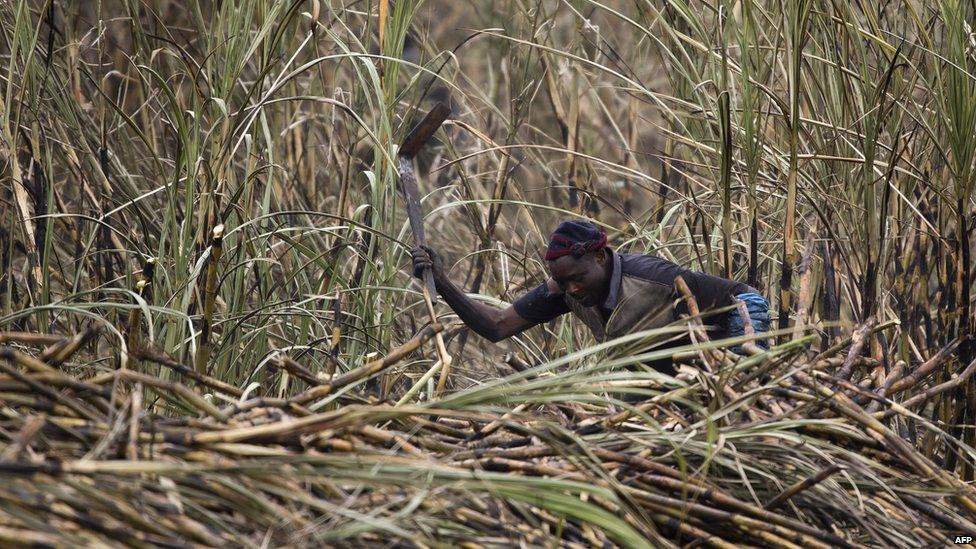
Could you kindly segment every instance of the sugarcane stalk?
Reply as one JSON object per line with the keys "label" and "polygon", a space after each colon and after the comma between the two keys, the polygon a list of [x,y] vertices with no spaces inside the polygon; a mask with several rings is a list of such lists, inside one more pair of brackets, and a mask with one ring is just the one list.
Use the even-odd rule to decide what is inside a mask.
{"label": "sugarcane stalk", "polygon": [[764,509],[772,511],[800,493],[822,482],[838,471],[842,470],[841,466],[837,464],[831,464],[814,475],[795,483],[784,490],[764,505]]}
{"label": "sugarcane stalk", "polygon": [[70,358],[83,346],[87,344],[99,334],[99,330],[91,326],[87,326],[82,332],[71,337],[63,340],[44,349],[37,359],[53,367],[56,367],[64,363]]}
{"label": "sugarcane stalk", "polygon": [[[891,387],[903,377],[906,364],[904,361],[899,360],[895,365],[891,372],[887,375],[884,383],[878,391],[879,398],[884,398],[891,394]],[[868,404],[866,411],[872,413],[877,412],[882,403],[878,400],[874,400]],[[860,404],[865,404],[859,399],[855,400]]]}
{"label": "sugarcane stalk", "polygon": [[224,224],[218,224],[213,230],[211,235],[210,256],[208,263],[204,289],[205,293],[200,338],[200,346],[195,357],[195,372],[202,374],[206,372],[210,357],[211,349],[211,335],[214,305],[218,294],[217,281],[217,270],[222,254],[224,231]]}
{"label": "sugarcane stalk", "polygon": [[342,313],[341,294],[337,291],[333,298],[333,326],[330,341],[330,346],[329,355],[331,358],[326,370],[326,377],[331,378],[334,374],[339,361],[340,347],[342,340],[342,328],[341,317]]}
{"label": "sugarcane stalk", "polygon": [[[48,383],[71,388],[77,391],[84,397],[104,410],[108,410],[109,406],[105,400],[111,400],[111,391],[93,384],[80,381],[57,370],[33,357],[18,352],[8,347],[0,347],[0,360],[7,360],[25,368],[35,375],[45,376]],[[17,372],[15,378],[21,380],[27,377]],[[38,380],[34,377],[29,377],[33,382]]]}
{"label": "sugarcane stalk", "polygon": [[[127,339],[127,345],[130,352],[138,348],[141,343],[141,332],[140,328],[142,309],[138,305],[130,310],[128,322]],[[155,258],[149,258],[144,265],[141,278],[136,282],[135,293],[146,300],[150,295],[149,286],[152,282],[154,274],[156,261]]]}
{"label": "sugarcane stalk", "polygon": [[63,405],[69,409],[78,417],[93,420],[97,417],[94,412],[82,406],[73,399],[51,389],[8,365],[6,361],[15,361],[15,356],[12,350],[3,346],[0,350],[0,370],[8,375],[30,387],[34,392],[44,396],[53,402],[57,402]]}
{"label": "sugarcane stalk", "polygon": [[925,378],[952,357],[952,355],[959,343],[959,339],[955,339],[946,346],[942,348],[934,355],[919,366],[909,374],[894,382],[887,392],[890,394],[896,394],[917,385],[921,380]]}
{"label": "sugarcane stalk", "polygon": [[243,397],[243,391],[239,388],[226,383],[215,378],[198,372],[198,371],[183,364],[169,356],[160,349],[153,347],[139,347],[133,355],[138,358],[152,362],[166,367],[195,381],[212,389],[219,391],[237,398]]}
{"label": "sugarcane stalk", "polygon": [[281,368],[306,383],[313,386],[323,385],[324,381],[317,376],[311,371],[290,357],[282,355],[277,357],[269,363],[275,368]]}
{"label": "sugarcane stalk", "polygon": [[64,340],[64,337],[56,334],[45,334],[30,332],[0,332],[0,345],[5,345],[12,342],[21,343],[27,345],[41,345],[46,346],[58,344]]}
{"label": "sugarcane stalk", "polygon": [[[675,278],[675,287],[680,293],[687,307],[689,315],[688,324],[693,335],[698,343],[707,343],[709,339],[700,319],[700,311],[698,307],[697,302],[687,284],[681,276]],[[721,359],[718,355],[711,350],[702,350],[701,355],[708,371],[715,371],[715,364],[720,363]]]}
{"label": "sugarcane stalk", "polygon": [[19,461],[22,453],[30,444],[37,434],[44,426],[47,422],[47,416],[44,412],[40,414],[28,417],[21,429],[10,440],[8,445],[0,454],[0,461]]}
{"label": "sugarcane stalk", "polygon": [[128,435],[128,443],[126,447],[126,458],[130,460],[134,461],[139,459],[138,442],[140,427],[140,416],[142,412],[142,399],[143,389],[142,384],[137,382],[134,387],[132,393],[130,406],[131,412]]}
{"label": "sugarcane stalk", "polygon": [[939,469],[904,440],[875,418],[865,412],[842,393],[834,391],[817,383],[803,372],[797,372],[793,374],[800,382],[809,387],[825,398],[832,399],[840,412],[853,421],[864,426],[868,433],[915,468],[919,474],[933,479],[939,486],[952,490],[966,489],[955,493],[955,500],[971,512],[976,513],[976,503],[974,490],[961,482],[958,478]]}
{"label": "sugarcane stalk", "polygon": [[[953,373],[948,381],[942,383],[926,389],[925,390],[898,404],[898,411],[907,410],[919,406],[932,398],[949,390],[960,387],[970,379],[976,371],[976,360],[974,360],[961,372]],[[890,414],[886,412],[879,417],[888,417]]]}
{"label": "sugarcane stalk", "polygon": [[[437,360],[411,387],[397,402],[396,405],[399,406],[406,404],[408,402],[427,385],[428,381],[441,370],[444,363],[440,360]],[[429,396],[433,399],[433,394]]]}
{"label": "sugarcane stalk", "polygon": [[841,368],[836,375],[839,378],[849,380],[853,372],[854,361],[860,354],[862,350],[869,340],[877,321],[874,317],[870,317],[865,323],[857,328],[853,333],[851,347],[848,353],[847,358]]}
{"label": "sugarcane stalk", "polygon": [[[439,331],[434,334],[436,348],[438,356],[438,361],[441,365],[440,370],[440,374],[436,388],[432,397],[438,397],[444,390],[449,373],[453,358],[447,351],[444,342],[442,333]],[[437,323],[437,317],[433,308],[433,304],[428,287],[425,284],[422,289],[425,304],[430,319],[432,323]]]}
{"label": "sugarcane stalk", "polygon": [[293,397],[291,401],[300,404],[305,404],[313,400],[327,396],[337,389],[366,378],[382,371],[392,366],[420,347],[424,343],[443,330],[443,325],[435,323],[426,327],[407,342],[393,350],[387,355],[341,375],[326,383],[308,390]]}
{"label": "sugarcane stalk", "polygon": [[166,399],[177,403],[180,401],[172,397],[171,393],[177,394],[194,407],[221,422],[226,423],[229,418],[215,406],[201,396],[184,385],[159,379],[152,376],[129,370],[116,370],[116,378],[139,382],[147,386],[161,390],[156,392]]}

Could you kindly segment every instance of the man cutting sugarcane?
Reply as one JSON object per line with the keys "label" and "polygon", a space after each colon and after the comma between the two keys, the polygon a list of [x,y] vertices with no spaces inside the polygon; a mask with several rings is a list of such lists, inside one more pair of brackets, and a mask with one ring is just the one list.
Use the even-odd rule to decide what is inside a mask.
{"label": "man cutting sugarcane", "polygon": [[[755,333],[766,332],[769,326],[768,303],[756,290],[745,284],[689,270],[667,260],[650,255],[618,253],[607,246],[607,234],[587,221],[562,221],[551,235],[545,255],[550,275],[548,280],[519,298],[507,308],[501,309],[473,300],[449,280],[438,255],[426,245],[412,249],[414,274],[419,277],[427,268],[432,272],[437,291],[467,326],[480,335],[494,342],[508,338],[534,326],[571,312],[585,324],[600,342],[638,331],[663,327],[673,322],[689,309],[676,288],[676,278],[683,279],[702,313],[736,304],[735,299],[744,301]],[[709,318],[714,339],[744,335],[744,324],[737,307],[726,313]],[[656,363],[652,366],[668,373],[675,373],[671,364]]]}

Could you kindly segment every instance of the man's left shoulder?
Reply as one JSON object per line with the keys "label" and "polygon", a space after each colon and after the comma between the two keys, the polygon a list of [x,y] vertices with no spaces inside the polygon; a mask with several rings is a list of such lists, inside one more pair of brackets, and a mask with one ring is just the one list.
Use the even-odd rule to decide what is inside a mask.
{"label": "man's left shoulder", "polygon": [[621,254],[621,269],[623,275],[666,284],[672,284],[676,276],[681,274],[686,270],[675,263],[654,255],[634,253]]}

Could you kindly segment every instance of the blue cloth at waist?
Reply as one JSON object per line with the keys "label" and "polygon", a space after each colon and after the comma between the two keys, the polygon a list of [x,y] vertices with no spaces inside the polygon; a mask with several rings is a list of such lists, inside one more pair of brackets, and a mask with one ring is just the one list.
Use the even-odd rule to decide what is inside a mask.
{"label": "blue cloth at waist", "polygon": [[[769,332],[770,320],[768,309],[769,305],[767,300],[762,296],[753,292],[737,294],[734,299],[744,302],[754,333]],[[737,306],[728,313],[728,337],[745,336],[745,326]],[[755,344],[765,349],[769,347],[766,339],[756,339]],[[731,351],[741,354],[741,345],[730,347]]]}

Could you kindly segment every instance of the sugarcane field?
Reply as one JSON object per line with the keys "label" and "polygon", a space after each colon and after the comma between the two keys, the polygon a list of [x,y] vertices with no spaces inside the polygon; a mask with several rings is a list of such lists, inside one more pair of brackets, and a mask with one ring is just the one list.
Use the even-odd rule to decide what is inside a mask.
{"label": "sugarcane field", "polygon": [[976,4],[971,0],[492,0],[4,0],[0,2],[0,471],[0,547],[230,547],[915,548],[976,545],[976,196]]}

